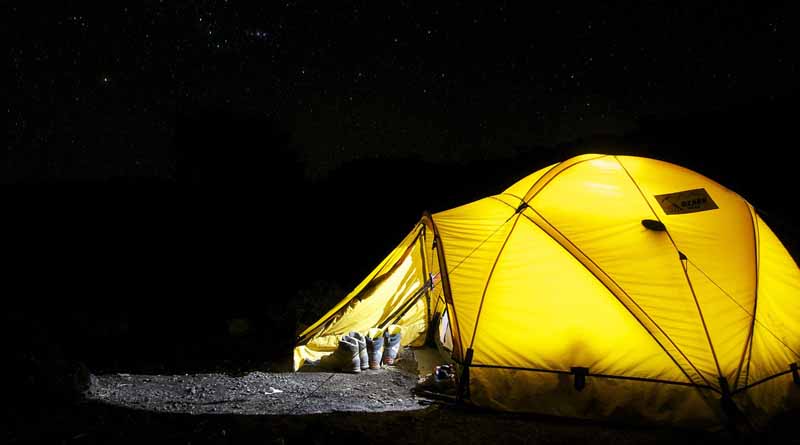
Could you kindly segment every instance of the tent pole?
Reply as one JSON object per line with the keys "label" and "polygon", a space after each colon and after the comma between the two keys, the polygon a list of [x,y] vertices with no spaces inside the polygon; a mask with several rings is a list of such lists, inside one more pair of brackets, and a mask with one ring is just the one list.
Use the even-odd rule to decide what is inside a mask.
{"label": "tent pole", "polygon": [[425,278],[426,283],[429,278],[431,281],[431,287],[425,291],[426,301],[426,331],[430,329],[431,310],[430,305],[430,291],[433,288],[432,277],[428,267],[425,252],[427,244],[427,228],[423,223],[422,227],[420,251],[424,278]]}
{"label": "tent pole", "polygon": [[461,404],[465,398],[470,396],[467,394],[469,386],[469,369],[472,361],[473,355],[473,349],[469,347],[466,351],[465,359],[462,366],[461,375],[458,382],[457,393],[457,402]]}
{"label": "tent pole", "polygon": [[439,267],[442,284],[442,289],[445,297],[445,301],[451,313],[452,318],[451,329],[453,336],[455,358],[457,362],[463,361],[465,354],[461,340],[460,329],[457,315],[452,295],[443,244],[435,223],[430,213],[425,212],[422,219],[424,223],[432,228],[434,236],[434,243],[436,244]]}

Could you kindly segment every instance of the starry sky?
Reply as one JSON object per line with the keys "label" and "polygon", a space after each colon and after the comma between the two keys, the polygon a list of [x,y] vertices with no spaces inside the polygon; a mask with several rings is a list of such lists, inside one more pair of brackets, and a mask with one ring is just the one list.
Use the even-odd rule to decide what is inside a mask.
{"label": "starry sky", "polygon": [[247,139],[243,150],[269,150],[278,133],[283,157],[290,157],[310,180],[326,176],[352,160],[421,158],[437,163],[510,158],[523,147],[554,145],[597,134],[620,135],[635,131],[643,119],[711,111],[794,96],[797,89],[800,29],[788,2],[769,7],[743,2],[636,2],[576,4],[556,2],[544,7],[493,1],[481,6],[456,3],[370,2],[263,2],[205,1],[189,2],[145,1],[134,4],[100,4],[60,3],[45,7],[29,2],[12,2],[4,15],[10,26],[8,68],[11,74],[7,113],[10,139],[3,182],[149,178],[180,182],[180,163],[186,160],[180,121],[209,124],[210,116],[242,116],[251,126],[272,128],[266,136]]}

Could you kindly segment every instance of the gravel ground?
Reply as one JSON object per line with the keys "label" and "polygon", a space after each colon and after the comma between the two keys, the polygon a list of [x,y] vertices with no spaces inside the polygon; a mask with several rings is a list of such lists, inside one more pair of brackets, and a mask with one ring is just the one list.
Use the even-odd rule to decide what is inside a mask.
{"label": "gravel ground", "polygon": [[312,414],[343,411],[366,412],[399,411],[421,409],[418,399],[411,394],[411,389],[417,384],[417,376],[400,368],[387,367],[379,370],[366,371],[356,374],[321,372],[278,373],[253,372],[237,378],[222,374],[205,374],[176,376],[116,374],[97,376],[88,394],[88,399],[124,407],[171,413],[206,414],[221,413],[251,415],[277,415]]}

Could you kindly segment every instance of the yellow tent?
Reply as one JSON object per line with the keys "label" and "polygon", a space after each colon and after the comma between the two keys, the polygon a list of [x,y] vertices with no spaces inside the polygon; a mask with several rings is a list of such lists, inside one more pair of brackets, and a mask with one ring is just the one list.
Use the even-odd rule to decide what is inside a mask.
{"label": "yellow tent", "polygon": [[295,369],[334,350],[341,334],[395,323],[403,328],[403,345],[420,346],[432,338],[457,366],[461,400],[496,409],[593,418],[629,419],[709,427],[738,416],[757,422],[800,403],[800,271],[788,252],[747,201],[727,188],[697,173],[669,163],[640,157],[587,154],[544,168],[524,178],[500,194],[422,218],[405,239],[351,293],[299,336],[294,353]]}

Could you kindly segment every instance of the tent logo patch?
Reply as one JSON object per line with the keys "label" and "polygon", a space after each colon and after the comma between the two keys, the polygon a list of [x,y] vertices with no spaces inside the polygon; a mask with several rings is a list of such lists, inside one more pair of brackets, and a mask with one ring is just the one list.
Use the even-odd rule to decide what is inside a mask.
{"label": "tent logo patch", "polygon": [[690,190],[654,196],[661,206],[666,215],[677,214],[684,214],[711,210],[719,208],[704,188]]}

